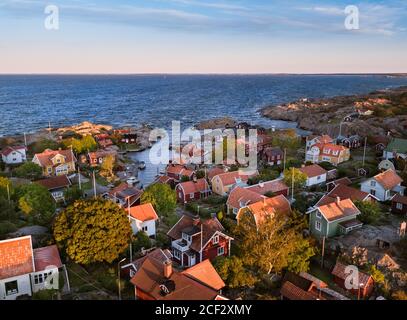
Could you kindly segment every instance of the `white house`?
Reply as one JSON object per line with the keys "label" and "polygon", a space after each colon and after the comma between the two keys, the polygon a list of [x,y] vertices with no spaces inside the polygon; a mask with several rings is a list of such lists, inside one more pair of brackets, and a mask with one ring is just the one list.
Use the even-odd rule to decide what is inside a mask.
{"label": "white house", "polygon": [[7,164],[20,164],[26,161],[26,150],[27,150],[25,146],[9,146],[5,148],[4,148],[1,153],[2,157],[2,161]]}
{"label": "white house", "polygon": [[315,185],[324,184],[326,183],[327,177],[327,173],[328,173],[325,169],[320,166],[316,164],[313,165],[305,166],[299,169],[299,170],[307,176],[306,185],[308,187]]}
{"label": "white house", "polygon": [[141,231],[145,232],[149,237],[154,237],[156,234],[156,222],[159,218],[151,203],[141,205],[137,206],[127,209],[132,229],[134,234],[136,234]]}
{"label": "white house", "polygon": [[59,289],[59,269],[63,266],[56,245],[35,249],[32,248],[32,241],[31,236],[26,236],[22,237],[0,241],[0,300],[13,300],[20,296],[25,295],[31,296],[33,292],[35,292],[46,289]]}
{"label": "white house", "polygon": [[396,172],[391,169],[389,169],[361,183],[361,190],[369,193],[381,201],[386,201],[391,199],[395,194],[399,194],[404,195],[404,191],[405,187],[401,186],[402,178],[397,175]]}

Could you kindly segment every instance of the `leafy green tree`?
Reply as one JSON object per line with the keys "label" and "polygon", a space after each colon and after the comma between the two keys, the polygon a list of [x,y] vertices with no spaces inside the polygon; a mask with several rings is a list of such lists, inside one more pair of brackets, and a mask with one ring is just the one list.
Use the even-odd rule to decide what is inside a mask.
{"label": "leafy green tree", "polygon": [[114,156],[109,154],[104,159],[101,165],[101,174],[106,177],[112,177],[114,176],[114,172],[115,158]]}
{"label": "leafy green tree", "polygon": [[44,187],[38,184],[33,184],[23,185],[17,188],[16,194],[18,201],[18,206],[21,211],[26,215],[31,222],[32,222],[47,226],[50,223],[55,212],[55,202],[48,190]]}
{"label": "leafy green tree", "polygon": [[3,197],[7,199],[13,195],[13,189],[11,181],[7,178],[3,177],[0,177],[0,197]]}
{"label": "leafy green tree", "polygon": [[288,215],[277,212],[274,217],[268,216],[258,225],[254,222],[253,215],[249,213],[243,214],[236,229],[236,237],[240,242],[240,249],[241,257],[246,264],[251,267],[256,269],[261,273],[269,273],[273,272],[278,273],[292,265],[294,270],[307,270],[309,265],[309,259],[313,254],[310,248],[311,246],[308,239],[303,237],[302,231],[304,230],[305,223],[303,219],[299,219],[297,214]]}
{"label": "leafy green tree", "polygon": [[90,135],[85,135],[81,140],[82,151],[92,151],[96,150],[97,146],[97,144],[94,138]]}
{"label": "leafy green tree", "polygon": [[232,256],[230,257],[219,257],[214,260],[214,266],[220,276],[229,288],[235,288],[250,287],[254,285],[258,280],[253,274],[246,269],[244,265],[242,260],[236,256]]}
{"label": "leafy green tree", "polygon": [[172,190],[170,186],[166,184],[153,184],[146,188],[141,197],[141,201],[143,204],[147,203],[151,203],[159,215],[168,215],[174,212],[176,207],[177,199],[175,190]]}
{"label": "leafy green tree", "polygon": [[15,173],[17,177],[22,178],[33,180],[38,180],[42,175],[42,168],[38,165],[35,163],[31,162],[27,162],[16,168]]}
{"label": "leafy green tree", "polygon": [[53,140],[49,139],[42,139],[30,145],[29,147],[33,154],[34,153],[41,153],[47,149],[57,150],[61,145],[57,142]]}
{"label": "leafy green tree", "polygon": [[284,171],[284,182],[285,182],[287,186],[292,187],[292,180],[294,176],[294,188],[297,189],[302,188],[306,185],[307,176],[298,169],[293,167]]}
{"label": "leafy green tree", "polygon": [[380,217],[381,215],[381,211],[379,206],[376,202],[372,201],[355,201],[355,204],[357,207],[361,212],[361,213],[358,217],[358,219],[364,223],[369,224],[375,223]]}
{"label": "leafy green tree", "polygon": [[56,219],[54,226],[54,236],[59,246],[65,248],[67,255],[74,261],[81,264],[87,264],[99,262],[104,262],[111,263],[115,260],[128,248],[132,235],[132,231],[125,210],[110,201],[98,198],[89,200],[79,200],[59,214]]}
{"label": "leafy green tree", "polygon": [[4,220],[11,221],[17,219],[17,213],[15,209],[15,204],[13,201],[9,202],[8,199],[2,196],[0,196],[0,221]]}
{"label": "leafy green tree", "polygon": [[144,232],[138,232],[134,238],[133,243],[132,241],[133,248],[133,252],[137,253],[138,252],[142,249],[148,249],[152,247],[151,241],[148,235]]}
{"label": "leafy green tree", "polygon": [[197,172],[196,170],[196,175],[197,179],[200,179],[205,178],[205,171],[203,170],[198,170]]}
{"label": "leafy green tree", "polygon": [[85,135],[87,136],[83,136],[80,140],[74,137],[69,139],[64,140],[63,143],[65,148],[72,148],[75,152],[79,154],[87,152],[96,150],[97,146],[97,144],[94,138],[90,135]]}
{"label": "leafy green tree", "polygon": [[82,191],[76,186],[75,186],[68,188],[64,193],[65,200],[69,205],[82,197]]}
{"label": "leafy green tree", "polygon": [[182,176],[180,180],[180,182],[186,182],[190,181],[190,178],[187,176]]}

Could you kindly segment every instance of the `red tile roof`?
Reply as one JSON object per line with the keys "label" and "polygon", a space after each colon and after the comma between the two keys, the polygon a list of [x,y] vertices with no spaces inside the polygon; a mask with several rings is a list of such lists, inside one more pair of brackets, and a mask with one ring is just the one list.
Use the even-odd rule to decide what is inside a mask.
{"label": "red tile roof", "polygon": [[407,196],[403,196],[399,194],[396,194],[392,199],[393,202],[399,203],[407,205]]}
{"label": "red tile roof", "polygon": [[276,179],[274,180],[265,182],[254,185],[246,188],[246,189],[257,193],[263,195],[270,192],[275,193],[284,192],[282,191],[288,190],[288,186],[284,183],[283,179]]}
{"label": "red tile roof", "polygon": [[[157,300],[213,300],[218,296],[218,291],[207,286],[189,276],[182,273],[172,268],[172,272],[169,278],[164,278],[164,263],[149,255],[144,257],[138,268],[136,273],[130,282],[135,285],[137,289],[142,291]],[[171,291],[167,294],[163,293],[160,287],[162,285],[167,285],[167,287],[171,287]],[[201,268],[198,263],[197,269]]]}
{"label": "red tile roof", "polygon": [[35,270],[32,245],[31,236],[26,236],[18,238],[0,241],[0,280],[34,272]]}
{"label": "red tile roof", "polygon": [[65,162],[69,162],[76,161],[76,159],[72,151],[73,150],[56,150],[46,149],[44,152],[36,154],[35,155],[39,162],[42,167],[50,166],[54,165],[53,164],[51,160],[57,155],[61,155],[65,158]]}
{"label": "red tile roof", "polygon": [[167,174],[172,174],[176,175],[185,176],[191,177],[194,173],[194,171],[190,170],[185,168],[185,166],[177,164],[171,164],[167,166]]}
{"label": "red tile roof", "polygon": [[15,152],[13,151],[19,152],[23,150],[26,150],[26,147],[24,146],[8,146],[4,148],[1,153],[2,155],[7,156],[13,152]]}
{"label": "red tile roof", "polygon": [[[130,216],[137,220],[141,221],[142,222],[154,220],[155,221],[159,219],[159,218],[151,203],[146,203],[148,204],[144,204],[130,208]],[[126,209],[127,212],[129,212],[129,209]]]}
{"label": "red tile roof", "polygon": [[192,181],[183,182],[178,184],[176,188],[180,188],[183,190],[184,194],[189,194],[201,192],[205,192],[210,191],[210,188],[206,180],[207,179],[202,178],[201,179],[197,179],[197,181],[196,182]]}
{"label": "red tile roof", "polygon": [[61,261],[58,249],[56,245],[52,245],[50,246],[34,249],[34,256],[35,270],[36,272],[46,270],[48,266],[49,267],[55,267],[59,268],[63,265]]}
{"label": "red tile roof", "polygon": [[364,201],[369,195],[369,193],[361,191],[358,189],[353,188],[343,184],[339,184],[326,195],[322,198],[320,199],[316,205],[316,206],[320,206],[335,202],[336,201],[338,197],[342,200],[346,199],[350,199],[353,201]]}
{"label": "red tile roof", "polygon": [[[316,144],[312,147],[317,147],[320,151],[320,155],[326,155],[332,157],[339,157],[343,151],[349,149],[341,145],[337,145],[329,143],[326,144],[320,143],[317,144]],[[338,151],[338,154],[336,155],[333,154],[333,151]]]}
{"label": "red tile roof", "polygon": [[[347,273],[346,274],[345,270],[347,266],[338,261],[332,271],[332,275],[344,280],[348,277],[351,272]],[[359,276],[359,284],[363,284],[366,285],[371,277],[371,276],[365,273],[358,270]]]}
{"label": "red tile roof", "polygon": [[[279,195],[271,198],[266,198],[261,201],[251,204],[246,207],[253,215],[255,219],[257,226],[258,226],[264,221],[266,217],[273,217],[276,213],[283,214],[289,214],[291,211],[291,207],[289,202],[283,195]],[[240,215],[244,209],[241,209],[238,214],[237,218],[238,220]]]}
{"label": "red tile roof", "polygon": [[402,178],[397,175],[396,172],[391,169],[386,170],[386,171],[379,174],[373,177],[373,178],[387,190],[391,190],[392,189],[398,185],[403,181]]}
{"label": "red tile roof", "polygon": [[58,176],[45,179],[36,181],[34,182],[43,186],[49,190],[53,190],[67,187],[71,185],[71,183],[69,179],[66,175],[61,175],[63,176]]}
{"label": "red tile roof", "polygon": [[209,181],[211,181],[213,177],[220,174],[225,173],[224,169],[223,169],[219,167],[214,167],[216,168],[212,168],[208,171],[207,175],[207,179],[208,177]]}
{"label": "red tile roof", "polygon": [[345,200],[335,201],[335,202],[324,205],[318,207],[318,209],[321,213],[328,221],[332,221],[343,218],[349,216],[361,214],[359,210],[350,199],[343,199]]}
{"label": "red tile roof", "polygon": [[298,287],[289,281],[285,281],[280,291],[281,295],[286,298],[290,300],[317,300],[317,296],[314,294],[310,292],[304,290]]}
{"label": "red tile roof", "polygon": [[227,186],[236,184],[237,183],[236,180],[239,179],[244,182],[247,182],[248,180],[251,176],[247,175],[243,175],[238,171],[234,171],[232,172],[228,172],[216,175],[213,179],[214,179],[217,177],[220,179],[223,185],[223,186]]}
{"label": "red tile roof", "polygon": [[163,176],[159,176],[156,181],[157,182],[165,184],[170,183],[172,181],[174,181],[174,179],[168,176],[164,175]]}
{"label": "red tile roof", "polygon": [[[187,229],[191,227],[195,227],[197,231],[197,235],[200,235],[202,229],[203,232],[202,239],[202,244],[204,245],[218,232],[222,233],[224,236],[228,236],[223,232],[225,231],[221,223],[215,218],[210,219],[206,220],[199,219],[195,219],[184,215],[180,219],[169,231],[167,234],[170,238],[174,239],[181,239],[183,230]],[[200,236],[194,235],[192,241],[190,248],[200,253],[201,247],[201,240]]]}
{"label": "red tile roof", "polygon": [[209,260],[205,260],[200,263],[194,266],[189,268],[182,272],[185,275],[206,285],[211,288],[216,290],[220,290],[226,286],[224,282],[216,271],[212,264]]}
{"label": "red tile roof", "polygon": [[325,174],[327,174],[327,171],[323,168],[320,166],[316,164],[311,165],[307,166],[298,169],[303,173],[309,178],[311,178],[319,176]]}
{"label": "red tile roof", "polygon": [[264,196],[260,194],[250,190],[249,188],[235,187],[230,193],[227,201],[227,205],[231,206],[233,208],[240,208],[248,205],[254,203],[258,202],[263,200]]}

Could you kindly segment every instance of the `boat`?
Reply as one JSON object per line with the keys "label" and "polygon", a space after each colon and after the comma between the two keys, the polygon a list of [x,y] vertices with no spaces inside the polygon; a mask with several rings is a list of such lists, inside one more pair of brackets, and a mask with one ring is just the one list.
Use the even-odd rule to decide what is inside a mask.
{"label": "boat", "polygon": [[134,185],[140,182],[139,181],[136,177],[135,177],[134,176],[130,177],[128,180],[127,178],[127,182],[126,180],[127,184],[135,186]]}
{"label": "boat", "polygon": [[139,162],[138,167],[138,169],[143,170],[146,168],[146,165],[144,161],[140,161],[142,162]]}

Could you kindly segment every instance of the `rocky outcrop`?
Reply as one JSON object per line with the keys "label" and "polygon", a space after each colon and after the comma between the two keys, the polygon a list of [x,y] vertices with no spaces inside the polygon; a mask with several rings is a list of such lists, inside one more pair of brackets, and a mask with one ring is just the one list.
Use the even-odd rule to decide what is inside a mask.
{"label": "rocky outcrop", "polygon": [[[340,130],[340,125],[342,122],[342,135],[358,134],[362,136],[375,135],[382,135],[390,131],[395,135],[404,135],[406,130],[407,112],[407,88],[403,87],[397,89],[374,92],[367,95],[361,95],[337,97],[326,99],[312,100],[304,99],[294,102],[276,106],[271,106],[261,109],[262,116],[276,120],[281,120],[297,122],[298,127],[319,134],[325,133],[334,136],[338,135]],[[387,112],[387,110],[393,110],[394,112]]]}
{"label": "rocky outcrop", "polygon": [[200,122],[194,127],[199,130],[212,129],[217,129],[234,128],[237,124],[237,122],[233,119],[229,117],[220,117],[222,118],[217,118]]}

